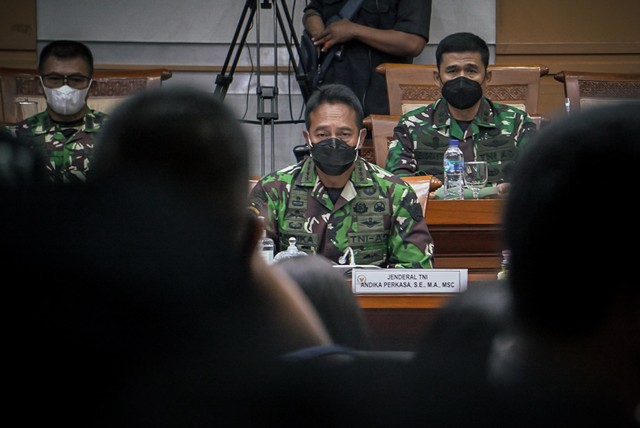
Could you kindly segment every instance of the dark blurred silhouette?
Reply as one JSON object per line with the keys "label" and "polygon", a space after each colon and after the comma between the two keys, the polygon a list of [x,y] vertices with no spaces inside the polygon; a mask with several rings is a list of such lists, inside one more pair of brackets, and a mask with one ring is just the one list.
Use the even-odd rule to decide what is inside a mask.
{"label": "dark blurred silhouette", "polygon": [[18,187],[42,184],[45,179],[44,166],[42,156],[28,147],[25,142],[10,133],[5,129],[0,129],[0,189],[14,189]]}
{"label": "dark blurred silhouette", "polygon": [[259,223],[246,213],[246,185],[248,178],[248,144],[242,129],[229,110],[210,94],[186,88],[147,91],[131,98],[116,109],[96,148],[94,179],[82,184],[7,192],[0,215],[0,263],[7,278],[17,279],[6,295],[5,326],[11,371],[5,382],[12,394],[9,406],[23,421],[39,425],[62,419],[67,426],[204,426],[216,423],[240,425],[252,424],[268,411],[271,397],[279,398],[279,372],[273,365],[280,355],[295,349],[329,343],[329,338],[308,301],[291,280],[262,263],[254,248],[260,235]]}
{"label": "dark blurred silhouette", "polygon": [[494,343],[506,330],[510,321],[510,294],[503,280],[473,282],[465,292],[450,299],[438,312],[436,316],[426,329],[413,361],[413,375],[408,379],[409,385],[417,392],[409,397],[414,400],[409,412],[412,423],[438,426],[489,426],[502,420],[499,411],[499,397],[487,381],[490,354]]}
{"label": "dark blurred silhouette", "polygon": [[[629,208],[636,170],[632,167],[640,157],[640,102],[595,108],[549,123],[525,150],[514,175],[504,217],[505,236],[510,254],[509,280],[485,284],[474,284],[444,307],[428,330],[415,362],[415,422],[434,426],[581,426],[638,427],[640,423],[640,290],[634,277],[635,252],[622,250],[620,240],[635,242],[638,237],[635,212]],[[599,175],[593,164],[608,165],[607,179]]]}
{"label": "dark blurred silhouette", "polygon": [[[634,196],[634,185],[637,172],[633,166],[640,160],[640,102],[589,109],[563,120],[555,121],[543,129],[535,144],[525,150],[521,166],[516,170],[505,212],[505,231],[508,248],[511,252],[509,278],[515,320],[513,337],[495,348],[493,376],[497,384],[503,385],[522,415],[536,414],[539,423],[551,423],[620,426],[640,426],[640,291],[633,270],[637,263],[635,252],[623,249],[622,242],[635,243],[640,236],[636,227],[637,214],[628,206]],[[607,165],[602,175],[594,164]]]}
{"label": "dark blurred silhouette", "polygon": [[310,255],[302,260],[298,258],[288,259],[279,262],[275,265],[284,270],[302,289],[317,311],[332,338],[334,343],[354,349],[368,350],[372,348],[367,324],[362,311],[356,298],[342,273],[333,267],[333,263],[322,255]]}

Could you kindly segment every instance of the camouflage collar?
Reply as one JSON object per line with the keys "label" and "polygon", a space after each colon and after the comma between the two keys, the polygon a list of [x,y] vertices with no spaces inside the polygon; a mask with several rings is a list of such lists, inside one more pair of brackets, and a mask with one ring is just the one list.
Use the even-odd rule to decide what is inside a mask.
{"label": "camouflage collar", "polygon": [[[48,113],[48,108],[44,111],[39,113],[29,118],[28,126],[33,130],[33,134],[36,135],[46,134],[50,132],[52,128],[56,126],[56,124],[51,118]],[[102,125],[102,119],[98,116],[97,112],[85,106],[85,113],[84,122],[80,129],[80,131],[87,133],[96,133],[101,131]]]}
{"label": "camouflage collar", "polygon": [[[487,98],[483,97],[478,111],[473,119],[472,123],[479,127],[492,128],[497,128],[495,121],[495,115],[493,103]],[[433,113],[433,129],[440,130],[451,126],[451,116],[446,102],[443,97],[434,102]]]}
{"label": "camouflage collar", "polygon": [[[353,183],[355,187],[367,187],[373,185],[373,180],[371,174],[372,169],[368,162],[360,157],[355,162],[355,167],[351,175],[350,180]],[[315,169],[315,163],[313,158],[309,157],[303,163],[301,172],[296,181],[296,185],[308,187],[313,187],[319,179]]]}

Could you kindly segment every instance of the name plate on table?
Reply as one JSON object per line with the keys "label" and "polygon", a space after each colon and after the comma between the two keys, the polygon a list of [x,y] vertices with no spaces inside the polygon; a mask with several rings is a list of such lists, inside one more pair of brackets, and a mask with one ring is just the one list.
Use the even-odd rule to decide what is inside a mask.
{"label": "name plate on table", "polygon": [[468,269],[377,269],[355,268],[352,271],[352,286],[354,294],[419,294],[442,293],[459,293],[467,290]]}

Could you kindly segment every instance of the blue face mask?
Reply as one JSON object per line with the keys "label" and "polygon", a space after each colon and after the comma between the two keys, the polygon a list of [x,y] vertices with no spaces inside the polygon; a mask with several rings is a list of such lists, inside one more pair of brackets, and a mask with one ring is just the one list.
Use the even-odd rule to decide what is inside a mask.
{"label": "blue face mask", "polygon": [[334,138],[330,138],[311,145],[310,154],[318,168],[326,174],[332,176],[338,176],[345,172],[355,161],[357,157],[357,148],[350,146],[341,140]]}

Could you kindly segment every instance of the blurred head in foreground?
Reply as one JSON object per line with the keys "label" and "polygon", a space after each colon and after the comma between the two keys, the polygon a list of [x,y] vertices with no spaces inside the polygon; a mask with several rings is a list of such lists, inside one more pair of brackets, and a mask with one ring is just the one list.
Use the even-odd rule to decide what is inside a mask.
{"label": "blurred head in foreground", "polygon": [[511,252],[509,283],[513,299],[513,312],[519,333],[514,346],[505,349],[506,358],[516,369],[504,379],[513,381],[517,372],[553,406],[564,390],[576,404],[585,400],[597,406],[589,406],[589,412],[578,411],[566,403],[556,410],[564,412],[575,421],[580,414],[593,422],[603,415],[612,423],[614,417],[626,421],[638,418],[640,406],[640,287],[636,278],[637,252],[626,247],[635,245],[640,237],[637,212],[630,207],[635,196],[640,158],[640,102],[634,101],[588,109],[555,121],[541,131],[536,143],[527,149],[514,176],[505,214],[506,241]]}

